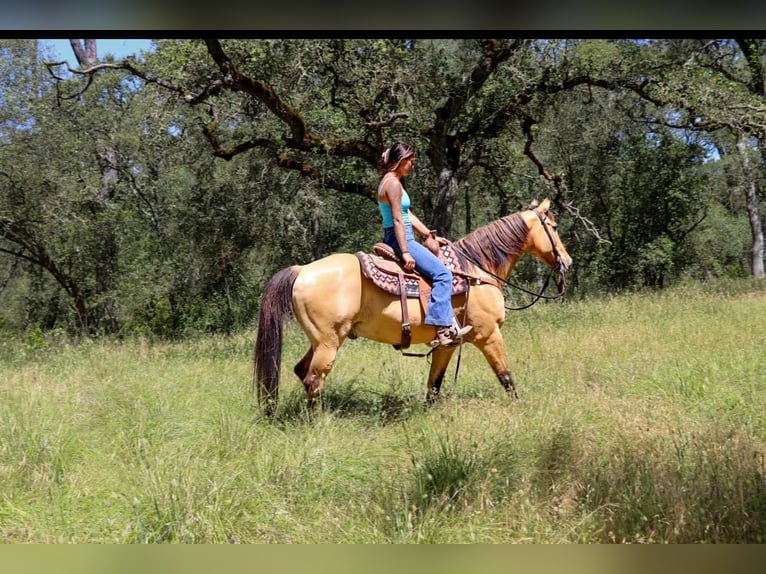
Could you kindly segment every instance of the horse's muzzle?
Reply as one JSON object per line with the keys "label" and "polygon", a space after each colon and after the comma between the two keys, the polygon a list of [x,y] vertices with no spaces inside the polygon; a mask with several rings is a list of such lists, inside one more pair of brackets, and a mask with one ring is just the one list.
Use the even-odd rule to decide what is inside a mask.
{"label": "horse's muzzle", "polygon": [[559,256],[556,259],[555,280],[559,293],[562,294],[566,291],[566,276],[572,264],[572,258]]}

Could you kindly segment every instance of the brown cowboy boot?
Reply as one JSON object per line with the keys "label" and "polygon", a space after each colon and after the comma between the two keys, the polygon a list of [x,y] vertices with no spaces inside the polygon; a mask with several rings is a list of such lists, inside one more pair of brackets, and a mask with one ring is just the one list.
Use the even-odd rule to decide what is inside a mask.
{"label": "brown cowboy boot", "polygon": [[457,345],[462,337],[472,330],[472,326],[468,325],[461,328],[455,319],[453,326],[447,327],[438,327],[436,333],[436,338],[429,343],[430,347],[445,346],[452,346]]}

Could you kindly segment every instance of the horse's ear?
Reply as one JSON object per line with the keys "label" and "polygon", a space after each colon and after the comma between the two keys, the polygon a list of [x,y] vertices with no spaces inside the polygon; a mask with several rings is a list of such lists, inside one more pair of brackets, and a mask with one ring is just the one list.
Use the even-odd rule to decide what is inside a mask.
{"label": "horse's ear", "polygon": [[550,198],[546,197],[543,201],[538,207],[538,211],[542,212],[540,213],[545,213],[549,210],[551,201]]}
{"label": "horse's ear", "polygon": [[530,204],[528,209],[534,209],[538,207],[539,203],[537,199],[533,199],[531,203]]}

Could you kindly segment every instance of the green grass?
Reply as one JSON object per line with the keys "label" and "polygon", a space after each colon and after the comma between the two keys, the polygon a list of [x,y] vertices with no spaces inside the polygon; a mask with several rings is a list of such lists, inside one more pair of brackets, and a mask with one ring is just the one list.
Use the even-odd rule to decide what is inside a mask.
{"label": "green grass", "polygon": [[663,292],[544,304],[506,315],[506,346],[521,401],[506,396],[478,350],[465,346],[458,377],[454,380],[454,359],[445,381],[441,403],[429,408],[423,403],[428,360],[403,357],[391,348],[364,340],[350,341],[342,349],[326,386],[323,409],[312,418],[305,413],[303,388],[290,371],[307,344],[294,326],[288,330],[279,408],[274,420],[262,417],[251,388],[252,333],[168,343],[98,341],[77,343],[34,333],[24,342],[0,338],[0,541],[6,543],[288,543],[459,543],[764,542],[766,531],[766,283],[741,281],[680,288]]}

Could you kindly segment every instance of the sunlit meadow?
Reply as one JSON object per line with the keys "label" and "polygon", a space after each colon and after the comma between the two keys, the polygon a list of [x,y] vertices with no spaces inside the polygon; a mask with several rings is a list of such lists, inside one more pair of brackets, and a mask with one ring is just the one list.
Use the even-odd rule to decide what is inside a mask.
{"label": "sunlit meadow", "polygon": [[272,420],[257,409],[251,379],[253,332],[168,343],[133,340],[74,342],[61,335],[32,333],[24,340],[0,339],[0,541],[7,543],[476,543],[763,542],[766,532],[766,284],[755,280],[681,287],[670,291],[538,304],[524,311],[508,312],[503,334],[521,401],[506,396],[479,351],[464,346],[456,378],[454,359],[445,379],[441,402],[429,408],[424,403],[428,359],[404,357],[390,347],[361,340],[346,342],[328,381],[321,411],[308,416],[303,388],[290,371],[307,346],[294,324],[288,331],[279,409]]}

